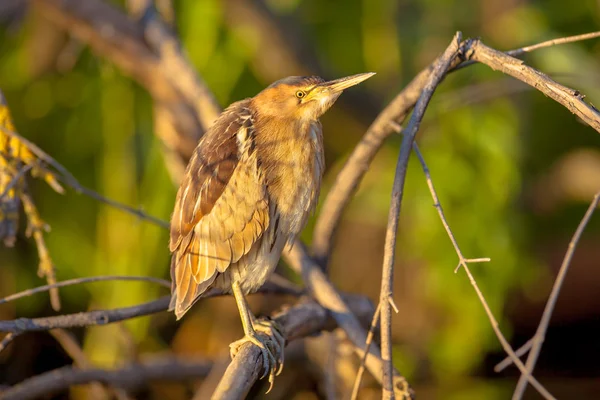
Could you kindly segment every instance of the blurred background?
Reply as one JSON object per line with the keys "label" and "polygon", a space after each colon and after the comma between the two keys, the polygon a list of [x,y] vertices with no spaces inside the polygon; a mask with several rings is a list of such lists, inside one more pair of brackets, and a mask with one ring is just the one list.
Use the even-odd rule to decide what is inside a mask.
{"label": "blurred background", "polygon": [[[572,235],[594,194],[600,189],[600,136],[562,107],[527,86],[479,64],[449,75],[438,89],[427,112],[418,139],[447,216],[465,257],[490,257],[492,262],[471,267],[503,330],[516,350],[533,335],[555,276]],[[598,30],[600,2],[501,0],[378,0],[270,0],[251,2],[240,0],[174,0],[172,22],[193,65],[223,106],[254,94],[284,76],[315,74],[331,79],[368,70],[378,75],[344,95],[323,118],[327,166],[323,197],[350,152],[382,108],[447,46],[456,29],[502,51],[554,38]],[[84,186],[168,220],[176,193],[153,128],[153,101],[146,90],[50,21],[42,10],[21,0],[0,1],[0,88],[6,96],[18,132],[66,166]],[[412,160],[403,204],[397,255],[395,297],[400,313],[394,316],[394,362],[422,399],[503,399],[509,397],[519,376],[514,366],[497,375],[492,368],[504,356],[481,306],[463,271],[453,274],[458,259],[436,214],[420,166]],[[97,275],[140,275],[168,278],[168,231],[69,190],[62,196],[37,179],[30,186],[41,216],[53,229],[45,237],[60,280]],[[580,243],[556,307],[535,375],[558,398],[596,398],[600,390],[600,216],[594,216]],[[107,326],[74,331],[91,363],[109,369],[161,353],[226,361],[229,343],[243,335],[233,298],[201,301],[179,324],[168,312]],[[390,138],[377,156],[344,216],[331,261],[331,278],[339,289],[378,299],[385,227],[400,136]],[[600,105],[600,41],[595,40],[541,50],[525,56],[526,62],[566,85],[580,90],[592,104]],[[323,349],[337,342],[341,353],[347,345],[335,332],[295,345],[270,399],[313,399],[325,397]],[[73,362],[51,335],[40,333],[23,335],[0,354],[0,384],[8,385]],[[112,282],[61,288],[62,313],[128,306],[156,299],[168,291],[150,283]],[[46,283],[36,275],[38,258],[34,240],[25,237],[23,226],[14,248],[0,247],[0,297]],[[0,307],[0,319],[54,315],[46,293]],[[185,399],[204,383],[200,380],[183,383],[154,383],[132,394],[132,398]],[[254,296],[250,303],[256,313],[266,314],[292,300],[274,296]],[[361,398],[380,398],[379,387],[367,376]],[[88,399],[88,389],[80,386],[55,398]],[[346,353],[350,367],[338,375],[354,374],[353,356]],[[310,243],[314,217],[302,236]],[[263,398],[264,389],[257,388],[251,396]],[[280,273],[297,280],[282,264]],[[112,1],[114,6],[126,13],[123,2]],[[539,398],[530,388],[529,398]]]}

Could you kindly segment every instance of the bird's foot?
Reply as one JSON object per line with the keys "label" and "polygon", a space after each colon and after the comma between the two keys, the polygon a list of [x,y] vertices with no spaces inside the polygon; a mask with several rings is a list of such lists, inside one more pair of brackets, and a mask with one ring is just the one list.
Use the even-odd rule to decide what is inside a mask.
{"label": "bird's foot", "polygon": [[263,368],[264,372],[261,379],[268,375],[269,387],[266,393],[269,393],[273,386],[275,376],[279,375],[283,368],[285,339],[282,333],[282,329],[276,322],[269,319],[260,319],[253,322],[254,332],[247,334],[241,339],[230,344],[230,352],[232,360],[236,356],[242,346],[249,342],[255,345],[261,350],[263,358]]}

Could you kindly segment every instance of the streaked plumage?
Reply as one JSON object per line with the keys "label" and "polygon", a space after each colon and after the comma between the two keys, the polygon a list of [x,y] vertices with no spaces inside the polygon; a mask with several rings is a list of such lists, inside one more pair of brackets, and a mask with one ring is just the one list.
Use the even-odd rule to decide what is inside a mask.
{"label": "streaked plumage", "polygon": [[171,222],[170,250],[173,254],[171,263],[172,297],[170,307],[180,319],[209,288],[235,294],[248,340],[258,345],[262,343],[250,325],[255,323],[241,296],[256,291],[263,285],[275,268],[285,244],[291,242],[301,230],[317,202],[324,166],[321,123],[317,120],[335,101],[344,89],[368,78],[373,74],[362,74],[327,82],[318,77],[289,77],[274,83],[254,97],[234,103],[225,110],[200,141],[191,158],[179,189]]}

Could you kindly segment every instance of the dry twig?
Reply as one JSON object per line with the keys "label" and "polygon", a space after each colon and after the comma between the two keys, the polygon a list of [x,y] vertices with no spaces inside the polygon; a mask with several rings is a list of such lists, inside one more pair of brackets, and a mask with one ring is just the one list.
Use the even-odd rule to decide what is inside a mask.
{"label": "dry twig", "polygon": [[578,243],[584,230],[596,209],[600,201],[600,191],[594,197],[585,214],[578,226],[571,240],[550,294],[536,332],[532,339],[531,348],[525,366],[527,373],[522,374],[515,389],[513,396],[513,400],[521,400],[527,386],[527,375],[532,374],[544,341],[547,329],[563,283],[571,262]]}
{"label": "dry twig", "polygon": [[365,369],[366,358],[373,340],[375,334],[375,330],[380,320],[381,303],[378,303],[378,305],[372,319],[370,327],[368,332],[366,341],[365,345],[364,354],[361,360],[359,367],[353,386],[351,396],[351,400],[355,400],[358,399],[358,395],[362,379]]}
{"label": "dry twig", "polygon": [[433,184],[428,167],[417,146],[415,145],[414,150],[422,166],[433,201],[441,221],[451,241],[459,260],[459,264],[455,270],[455,274],[461,266],[462,267],[475,291],[489,319],[493,329],[503,348],[519,369],[544,398],[549,399],[555,399],[533,376],[526,372],[525,367],[513,350],[508,342],[500,330],[499,325],[476,282],[468,266],[469,263],[478,263],[491,261],[489,258],[468,259],[464,257],[460,249],[453,233],[447,221],[442,207]]}
{"label": "dry twig", "polygon": [[[284,254],[284,258],[297,273],[301,275],[309,293],[315,300],[330,312],[337,323],[345,332],[361,357],[366,353],[365,344],[367,340],[367,334],[355,316],[345,303],[343,299],[314,260],[309,256],[305,247],[300,241],[296,241],[291,249],[287,250]],[[378,345],[372,345],[370,349],[365,363],[366,367],[379,383],[383,382],[383,363]],[[409,399],[413,398],[412,390],[405,378],[393,369],[393,389],[400,398]]]}
{"label": "dry twig", "polygon": [[406,175],[410,155],[414,139],[429,102],[436,88],[450,67],[453,60],[458,55],[461,44],[462,34],[457,31],[450,44],[434,67],[417,102],[413,113],[404,134],[396,169],[391,202],[388,219],[385,242],[382,279],[380,296],[381,312],[381,333],[383,368],[383,399],[395,399],[392,382],[392,357],[391,306],[390,301],[393,297],[393,270],[395,255],[396,238]]}
{"label": "dry twig", "polygon": [[488,65],[491,68],[502,72],[524,82],[538,90],[559,103],[576,115],[597,131],[600,132],[600,112],[593,106],[584,101],[584,96],[578,91],[559,84],[546,75],[535,69],[524,64],[522,60],[517,59],[499,51],[493,49],[485,45],[480,40],[472,40],[465,53],[466,58]]}
{"label": "dry twig", "polygon": [[106,281],[143,281],[156,283],[170,289],[171,284],[170,282],[159,278],[136,276],[95,276],[93,277],[77,278],[58,282],[50,285],[41,286],[10,295],[4,298],[0,299],[0,304],[6,303],[38,293],[44,292],[52,289],[86,283]]}

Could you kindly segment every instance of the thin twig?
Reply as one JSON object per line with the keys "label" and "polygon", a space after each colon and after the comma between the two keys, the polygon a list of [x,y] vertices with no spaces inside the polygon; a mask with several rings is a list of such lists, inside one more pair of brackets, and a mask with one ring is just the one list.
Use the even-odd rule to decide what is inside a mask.
{"label": "thin twig", "polygon": [[143,19],[144,29],[144,36],[147,42],[159,56],[159,67],[170,82],[184,97],[188,104],[192,105],[205,132],[209,128],[222,111],[213,94],[192,66],[179,41],[172,31],[160,18],[153,6],[146,8]]}
{"label": "thin twig", "polygon": [[357,400],[360,387],[365,368],[366,359],[370,349],[371,344],[373,340],[375,330],[380,320],[381,303],[379,302],[371,322],[370,328],[368,332],[366,341],[365,346],[364,354],[361,360],[360,364],[355,381],[354,382],[351,396],[351,400]]}
{"label": "thin twig", "polygon": [[[510,345],[501,332],[499,325],[476,282],[468,266],[469,263],[482,262],[490,261],[489,258],[468,259],[464,257],[460,249],[453,233],[447,221],[432,180],[429,170],[425,161],[416,144],[413,148],[418,158],[423,169],[434,204],[443,225],[459,259],[459,263],[457,269],[462,267],[469,279],[485,311],[493,329],[503,348],[521,372],[525,373],[525,367],[513,350]],[[543,397],[547,399],[555,399],[531,374],[526,374],[527,378]]]}
{"label": "thin twig", "polygon": [[[29,164],[25,165],[21,168],[19,170],[16,175],[13,176],[13,177],[4,190],[0,195],[0,200],[8,194],[9,192],[29,170],[33,168],[33,165]],[[4,157],[1,153],[0,157]]]}
{"label": "thin twig", "polygon": [[[525,365],[527,373],[532,374],[544,341],[547,329],[563,283],[572,260],[573,256],[582,234],[597,207],[600,200],[600,191],[594,197],[585,214],[578,226],[571,240],[547,302],[538,327],[533,339],[533,343]],[[513,395],[513,400],[521,400],[527,386],[527,380],[525,376],[521,375]]]}
{"label": "thin twig", "polygon": [[6,334],[0,343],[0,352],[1,352],[19,335],[18,333],[10,332]]}
{"label": "thin twig", "polygon": [[54,288],[58,288],[80,284],[105,281],[143,281],[155,283],[170,289],[171,283],[163,279],[151,277],[135,276],[97,276],[93,277],[88,277],[71,279],[58,282],[53,284],[41,286],[10,295],[4,298],[0,299],[0,304],[6,303],[38,293],[44,292]]}
{"label": "thin twig", "polygon": [[395,399],[392,383],[392,356],[391,305],[388,299],[393,298],[393,284],[396,238],[406,175],[413,142],[429,102],[436,88],[443,78],[451,63],[458,53],[461,45],[462,34],[457,32],[430,75],[420,97],[415,106],[413,113],[406,129],[405,129],[397,164],[396,169],[386,231],[380,299],[381,307],[381,341],[383,365],[383,399]]}
{"label": "thin twig", "polygon": [[106,197],[95,191],[82,185],[74,186],[67,182],[65,182],[67,185],[72,187],[75,191],[79,193],[106,204],[110,206],[135,216],[141,220],[145,220],[162,228],[169,229],[169,222],[145,213],[141,208],[135,208]]}
{"label": "thin twig", "polygon": [[[308,291],[313,298],[326,309],[331,312],[338,325],[342,328],[352,343],[360,357],[368,353],[365,365],[368,370],[380,384],[383,380],[382,368],[383,363],[379,346],[372,344],[368,352],[364,347],[367,340],[367,334],[356,317],[352,312],[316,262],[310,257],[303,243],[297,240],[291,249],[286,249],[284,257],[286,261],[297,273],[301,275]],[[394,368],[393,373],[393,389],[400,398],[408,400],[413,398],[413,392],[405,378]]]}
{"label": "thin twig", "polygon": [[2,393],[2,400],[25,400],[34,399],[54,393],[74,385],[78,385],[93,382],[100,382],[126,389],[131,389],[142,386],[148,381],[154,380],[163,381],[174,381],[185,380],[204,376],[209,373],[212,363],[208,361],[194,361],[178,359],[154,361],[131,365],[118,370],[88,369],[81,369],[69,366],[53,370],[33,377],[13,386]]}
{"label": "thin twig", "polygon": [[530,52],[540,49],[562,44],[566,44],[576,42],[598,38],[600,37],[600,32],[594,32],[553,39],[536,44],[512,50],[506,52],[504,53],[513,57],[517,57]]}
{"label": "thin twig", "polygon": [[[493,368],[496,373],[502,372],[504,369],[513,364],[512,359],[507,356]],[[523,345],[514,352],[519,358],[528,352],[533,344],[533,338],[531,338]]]}

